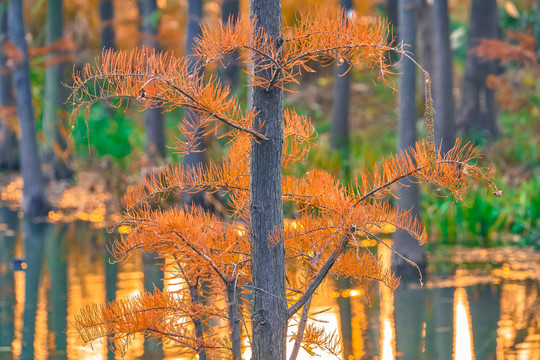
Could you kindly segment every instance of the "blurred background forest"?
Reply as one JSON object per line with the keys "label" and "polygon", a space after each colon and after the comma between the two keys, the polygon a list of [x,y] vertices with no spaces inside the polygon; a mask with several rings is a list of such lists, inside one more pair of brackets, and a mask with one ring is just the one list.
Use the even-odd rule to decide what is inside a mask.
{"label": "blurred background forest", "polygon": [[[86,122],[82,114],[71,120],[71,105],[68,98],[72,72],[96,61],[104,49],[128,49],[144,46],[172,52],[179,56],[188,55],[200,22],[216,26],[220,20],[248,13],[248,0],[13,0],[0,3],[0,209],[0,225],[2,290],[13,285],[13,273],[32,261],[24,250],[18,229],[35,236],[64,236],[78,246],[77,254],[68,256],[81,260],[91,252],[92,258],[81,263],[93,266],[105,252],[85,250],[89,243],[104,248],[103,230],[93,230],[101,235],[84,235],[84,229],[102,229],[115,222],[124,188],[144,176],[149,169],[169,163],[194,163],[220,158],[226,144],[216,137],[205,137],[207,150],[184,159],[173,149],[183,111],[162,112],[158,110],[138,111],[135,102],[123,107],[117,100],[94,104]],[[506,302],[518,293],[523,295],[524,323],[497,327],[513,333],[512,342],[505,344],[497,337],[497,354],[516,354],[516,344],[527,342],[534,356],[540,354],[538,300],[540,226],[540,4],[534,0],[494,1],[466,0],[409,0],[412,6],[400,8],[400,0],[332,1],[359,16],[387,16],[393,27],[390,37],[408,44],[419,64],[431,74],[435,108],[436,140],[446,151],[457,135],[478,145],[484,157],[478,160],[480,164],[495,163],[497,183],[503,195],[500,199],[480,190],[471,191],[460,205],[448,198],[426,195],[426,187],[401,198],[419,214],[428,231],[428,267],[433,274],[451,273],[456,288],[478,284],[501,284],[507,279],[527,281],[522,290],[503,288],[497,295]],[[397,67],[392,87],[376,81],[376,75],[362,69],[349,69],[333,64],[303,75],[303,84],[285,93],[285,105],[313,117],[319,144],[297,170],[299,174],[315,167],[327,169],[347,182],[357,169],[370,167],[381,158],[426,136],[422,116],[424,112],[424,84],[420,70],[412,73]],[[207,68],[207,76],[218,76],[247,102],[247,76],[231,56],[226,67]],[[328,6],[329,0],[283,0],[283,25],[295,23],[297,10]],[[133,263],[120,271],[101,261],[102,286],[122,274],[135,274]],[[336,284],[344,289],[327,291],[336,302],[348,301],[349,318],[355,299],[345,284]],[[38,206],[24,207],[23,178],[40,198]],[[54,230],[44,231],[24,223],[29,216],[57,224]],[[199,200],[218,212],[227,212],[220,197],[206,195]],[[481,287],[470,306],[489,306],[490,292]],[[495,340],[477,349],[487,356],[495,352]],[[13,318],[8,347],[14,356],[24,358],[21,349],[12,348]],[[478,264],[491,275],[471,280]],[[358,345],[344,346],[349,355],[359,359]],[[114,298],[114,288],[105,287],[99,297]],[[512,309],[502,307],[495,317],[511,317]],[[380,349],[367,346],[360,354],[377,354]],[[33,173],[24,174],[24,164],[35,167]],[[23,75],[26,62],[30,75],[26,84]],[[449,296],[444,291],[433,295],[435,300]],[[395,298],[410,298],[410,288]],[[52,289],[54,271],[51,267],[48,287]],[[63,257],[49,248],[46,256]],[[77,274],[84,272],[80,265],[73,265]],[[488,336],[496,339],[496,324]],[[27,272],[26,292],[32,286]],[[17,5],[22,11],[20,19],[15,16]],[[386,294],[386,303],[394,301],[393,295]],[[2,315],[11,308],[3,305]],[[26,85],[29,96],[22,96]],[[399,61],[389,54],[390,61]]]}

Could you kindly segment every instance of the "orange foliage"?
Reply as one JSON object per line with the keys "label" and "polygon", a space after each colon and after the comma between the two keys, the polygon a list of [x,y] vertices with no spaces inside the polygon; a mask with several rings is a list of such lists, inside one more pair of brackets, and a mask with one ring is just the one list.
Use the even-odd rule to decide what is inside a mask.
{"label": "orange foliage", "polygon": [[[127,52],[106,52],[96,66],[87,66],[75,76],[72,91],[75,113],[80,109],[88,110],[97,101],[120,98],[138,101],[142,108],[161,106],[169,110],[177,107],[190,108],[195,112],[194,125],[179,125],[186,144],[178,144],[177,149],[188,152],[197,141],[196,132],[203,128],[208,134],[223,123],[233,127],[225,136],[229,139],[227,154],[220,163],[194,167],[170,166],[149,174],[138,184],[128,188],[122,200],[124,208],[120,237],[114,242],[112,252],[119,262],[139,250],[155,253],[164,261],[167,279],[175,280],[182,285],[173,293],[156,291],[106,305],[86,308],[76,320],[76,327],[86,341],[109,336],[118,345],[127,344],[132,333],[141,332],[175,346],[179,353],[193,355],[204,352],[211,357],[228,357],[234,340],[219,336],[220,326],[201,327],[203,323],[221,324],[236,331],[252,309],[249,299],[237,300],[236,291],[250,293],[252,284],[249,201],[250,197],[250,141],[267,141],[260,129],[250,127],[254,114],[240,110],[239,100],[217,81],[189,73],[187,63],[167,53],[160,54],[144,49]],[[343,185],[327,171],[315,169],[301,176],[283,175],[282,199],[294,209],[294,218],[286,221],[284,229],[274,229],[270,242],[284,244],[288,275],[288,316],[290,320],[303,307],[304,311],[296,334],[292,335],[309,353],[318,348],[334,354],[340,353],[338,337],[306,323],[311,298],[327,275],[346,276],[366,286],[368,280],[377,281],[395,290],[399,280],[363,240],[370,239],[387,247],[400,256],[379,234],[391,228],[404,230],[423,243],[427,234],[420,223],[406,211],[392,207],[386,200],[407,179],[432,184],[458,199],[474,184],[482,182],[500,195],[492,179],[492,169],[475,166],[476,148],[458,142],[445,156],[440,155],[433,143],[432,127],[428,126],[428,140],[418,143],[415,148],[385,159],[371,171],[362,171],[349,185]],[[283,43],[281,47],[252,21],[242,17],[236,24],[228,23],[216,28],[205,27],[195,49],[205,64],[219,60],[225,54],[241,49],[244,60],[262,59],[268,73],[265,78],[252,75],[252,85],[270,90],[295,81],[300,69],[311,71],[306,62],[315,61],[325,64],[335,61],[376,69],[384,77],[388,72],[385,56],[388,49],[407,55],[403,48],[390,48],[387,42],[387,21],[370,18],[344,18],[337,9],[300,16],[297,25],[283,31]],[[305,158],[315,137],[309,118],[287,109],[283,115],[283,167],[290,167]],[[157,204],[173,192],[197,192],[202,190],[221,193],[227,198],[231,216],[224,220],[197,207],[163,209]],[[243,337],[250,338],[247,325]]]}

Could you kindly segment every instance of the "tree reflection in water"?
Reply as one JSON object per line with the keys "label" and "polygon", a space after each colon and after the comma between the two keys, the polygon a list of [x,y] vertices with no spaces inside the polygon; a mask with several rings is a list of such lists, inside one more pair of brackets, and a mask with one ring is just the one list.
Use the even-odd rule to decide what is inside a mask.
{"label": "tree reflection in water", "polygon": [[[394,293],[382,287],[373,298],[374,304],[369,308],[361,287],[330,278],[313,302],[313,306],[322,309],[333,306],[332,310],[317,316],[330,332],[336,330],[343,339],[343,359],[451,359],[540,359],[540,320],[539,295],[540,253],[530,250],[506,249],[460,249],[449,252],[457,255],[446,260],[451,272],[438,270],[427,274],[426,285],[421,289],[417,278],[403,279],[400,288]],[[36,224],[25,219],[19,220],[16,212],[0,207],[0,359],[98,359],[115,358],[107,350],[107,342],[98,342],[84,346],[69,321],[86,304],[135,294],[143,289],[162,288],[164,276],[151,256],[135,258],[124,266],[111,265],[105,250],[107,235],[104,230],[93,230],[85,223],[56,224]],[[132,343],[133,347],[125,359],[180,359],[168,350],[164,356],[162,349],[154,343],[143,342],[142,337]],[[301,353],[298,359],[309,359],[308,353]],[[380,249],[378,255],[388,256]]]}

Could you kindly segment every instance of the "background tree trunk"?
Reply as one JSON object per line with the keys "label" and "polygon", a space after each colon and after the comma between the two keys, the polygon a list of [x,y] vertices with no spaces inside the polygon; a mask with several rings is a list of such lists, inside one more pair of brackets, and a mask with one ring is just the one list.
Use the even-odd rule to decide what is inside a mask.
{"label": "background tree trunk", "polygon": [[[234,53],[225,55],[223,59],[223,63],[225,66],[222,71],[224,83],[228,85],[233,89],[237,89],[239,85],[239,68],[240,70],[239,62],[237,59],[239,53],[235,52]],[[223,0],[222,5],[222,20],[224,24],[231,18],[233,22],[237,21],[239,14],[239,0]]]}
{"label": "background tree trunk", "polygon": [[467,43],[467,55],[461,97],[460,113],[457,120],[457,125],[461,134],[468,135],[479,132],[492,138],[498,136],[500,132],[497,121],[497,114],[494,90],[486,87],[486,78],[491,74],[497,74],[498,62],[485,60],[478,57],[472,50],[479,44],[481,38],[497,38],[499,26],[497,0],[472,0]]}
{"label": "background tree trunk", "polygon": [[[416,126],[417,122],[416,99],[417,90],[416,85],[416,68],[413,62],[405,58],[401,63],[401,72],[399,88],[399,137],[398,150],[405,150],[414,145],[417,140],[417,133]],[[416,50],[415,0],[399,0],[399,40],[411,46],[406,49],[414,54]],[[425,250],[417,241],[404,231],[397,231],[394,235],[394,248],[404,256],[417,263],[421,268],[425,266]],[[397,191],[398,199],[395,204],[402,209],[410,210],[412,216],[419,216],[419,190],[417,184],[408,182],[408,187],[403,187]],[[397,256],[392,257],[392,267],[400,274],[404,274],[412,272],[416,273],[416,269],[405,262]]]}
{"label": "background tree trunk", "polygon": [[[431,80],[434,81],[433,77],[434,75],[433,68],[434,70],[434,33],[433,35],[434,21],[432,11],[432,2],[428,2],[427,0],[416,0],[416,11],[415,11],[418,34],[419,41],[418,52],[419,52],[418,56],[422,66],[431,76]],[[432,87],[432,94],[434,93]],[[423,86],[425,86],[423,82]]]}
{"label": "background tree trunk", "polygon": [[454,121],[453,71],[452,68],[452,54],[450,40],[450,30],[448,4],[448,0],[434,0],[433,5],[434,41],[434,67],[433,86],[434,92],[435,126],[435,142],[437,146],[442,145],[441,151],[444,153],[448,152],[453,146],[455,142]]}
{"label": "background tree trunk", "polygon": [[[345,62],[341,64],[336,63],[334,79],[334,98],[332,114],[331,143],[332,148],[337,150],[341,153],[344,166],[341,167],[347,174],[348,170],[349,138],[349,113],[350,93],[351,71],[349,71],[350,65]],[[347,12],[353,10],[352,0],[340,0],[340,5],[344,11],[346,16],[348,16]]]}
{"label": "background tree trunk", "polygon": [[15,170],[19,168],[18,154],[16,133],[9,123],[11,118],[15,116],[15,101],[13,96],[11,71],[7,66],[7,56],[4,51],[4,45],[7,39],[8,33],[8,12],[6,6],[0,7],[0,106],[3,110],[3,115],[0,116],[0,170]]}
{"label": "background tree trunk", "polygon": [[[202,19],[202,0],[188,0],[188,19],[186,32],[185,53],[187,59],[190,64],[190,73],[202,72],[202,69],[198,66],[196,58],[192,56],[192,48],[195,38],[201,33],[200,23]],[[198,166],[206,163],[204,150],[206,145],[205,145],[202,128],[200,130],[197,136],[199,140],[196,151],[188,153],[184,156],[183,163],[184,166]],[[193,205],[204,206],[204,192],[199,192],[197,193],[182,193],[182,199],[184,203]],[[186,121],[196,121],[197,112],[185,108],[185,117]]]}
{"label": "background tree trunk", "polygon": [[[46,139],[44,150],[44,160],[49,166],[49,170],[53,179],[64,179],[71,178],[73,174],[65,160],[58,156],[58,150],[65,151],[67,146],[66,139],[68,132],[65,125],[65,111],[63,111],[63,105],[66,99],[66,95],[65,88],[62,83],[64,82],[64,63],[54,63],[46,68],[43,119],[43,128]],[[48,0],[47,13],[47,25],[46,38],[47,46],[61,39],[63,35],[63,0]],[[63,55],[56,51],[49,54],[48,58],[51,59]],[[55,151],[55,145],[59,148]]]}
{"label": "background tree trunk", "polygon": [[[259,87],[253,87],[251,93],[251,109],[258,113],[254,121],[253,128],[258,128],[263,123],[262,133],[270,140],[251,141],[250,172],[250,206],[253,288],[252,341],[253,360],[263,359],[284,360],[286,355],[287,309],[285,286],[285,254],[283,242],[270,246],[268,238],[271,232],[283,228],[282,179],[283,111],[283,91],[275,87],[269,92]],[[281,0],[250,0],[250,17],[274,39],[281,37]],[[255,76],[268,77],[269,75],[259,69],[260,63],[253,63]]]}
{"label": "background tree trunk", "polygon": [[[145,151],[147,156],[152,162],[157,158],[165,158],[165,138],[162,112],[160,108],[150,108],[145,111],[145,119],[146,141]],[[159,13],[156,0],[140,0],[138,4],[141,20],[141,45],[160,51],[158,36]]]}
{"label": "background tree trunk", "polygon": [[9,27],[9,40],[21,51],[22,57],[19,62],[15,61],[13,65],[13,78],[16,97],[16,101],[20,132],[19,144],[21,159],[21,169],[23,181],[23,197],[22,210],[28,216],[33,217],[46,215],[51,208],[45,196],[43,179],[40,167],[34,120],[34,114],[30,89],[30,85],[28,51],[27,43],[25,37],[24,22],[22,4],[22,0],[11,0],[9,3],[9,15],[8,19]]}
{"label": "background tree trunk", "polygon": [[101,50],[106,49],[116,49],[116,43],[114,25],[114,7],[113,0],[100,0],[99,5],[100,18],[101,30]]}

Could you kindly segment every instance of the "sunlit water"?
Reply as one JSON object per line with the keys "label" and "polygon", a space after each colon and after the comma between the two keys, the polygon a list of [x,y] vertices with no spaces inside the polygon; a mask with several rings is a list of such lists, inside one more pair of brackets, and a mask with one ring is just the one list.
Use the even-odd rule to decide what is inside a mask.
{"label": "sunlit water", "polygon": [[[342,339],[342,359],[523,359],[540,360],[540,304],[539,299],[540,253],[526,250],[472,250],[449,253],[456,254],[444,260],[435,258],[424,288],[420,287],[418,281],[404,282],[395,293],[383,287],[375,291],[372,304],[368,304],[362,290],[350,287],[331,278],[313,300],[311,309],[315,312],[330,308],[316,317],[330,331],[336,331]],[[139,255],[124,264],[110,265],[105,247],[108,235],[104,230],[93,230],[85,223],[59,224],[35,224],[18,218],[17,213],[0,207],[0,359],[114,359],[106,340],[84,345],[70,323],[81,307],[90,303],[132,296],[153,286],[162,287],[162,276],[150,257]],[[125,359],[179,359],[171,350],[163,349],[137,335],[131,342]],[[297,359],[310,359],[308,354],[302,351]],[[319,351],[322,359],[332,357]],[[176,284],[165,284],[172,289]]]}

